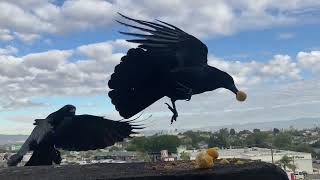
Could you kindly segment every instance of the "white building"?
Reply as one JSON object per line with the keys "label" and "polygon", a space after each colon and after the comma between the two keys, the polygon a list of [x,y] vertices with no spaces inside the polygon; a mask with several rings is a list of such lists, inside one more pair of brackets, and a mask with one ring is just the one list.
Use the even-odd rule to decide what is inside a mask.
{"label": "white building", "polygon": [[144,137],[146,136],[142,133],[138,133],[134,134],[130,134],[130,137]]}
{"label": "white building", "polygon": [[[225,158],[240,158],[245,159],[260,160],[266,162],[272,163],[271,149],[261,148],[244,148],[240,149],[221,149],[217,152],[219,152],[219,157],[220,159]],[[309,174],[313,174],[312,160],[311,153],[306,153],[290,151],[278,150],[273,150],[273,158],[274,162],[278,161],[279,160],[285,155],[289,157],[293,157],[294,161],[293,163],[295,164],[297,168],[296,171],[304,171],[308,173]],[[182,146],[180,146],[177,150],[177,151],[180,156],[180,153],[185,152],[190,154],[190,160],[194,160],[199,152],[201,151],[199,150],[186,150],[186,148]]]}
{"label": "white building", "polygon": [[[256,160],[260,160],[266,162],[272,162],[271,149],[261,148],[245,148],[243,149],[225,149],[219,150],[219,158],[240,158]],[[283,156],[287,155],[289,157],[293,157],[293,164],[295,164],[297,168],[296,171],[305,171],[309,174],[313,174],[312,159],[311,153],[296,152],[292,151],[278,150],[273,150],[273,158],[274,162],[280,160]]]}

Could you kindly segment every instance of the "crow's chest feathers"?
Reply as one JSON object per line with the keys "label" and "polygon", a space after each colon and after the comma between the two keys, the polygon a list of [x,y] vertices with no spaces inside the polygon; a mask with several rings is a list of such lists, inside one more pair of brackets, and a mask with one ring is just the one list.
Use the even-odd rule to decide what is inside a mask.
{"label": "crow's chest feathers", "polygon": [[172,85],[173,83],[178,82],[192,89],[194,95],[195,94],[199,94],[205,92],[214,90],[218,88],[220,88],[219,84],[211,80],[210,73],[208,73],[207,68],[199,67],[193,67],[189,68],[188,67],[179,69],[170,72],[168,78],[171,82]]}

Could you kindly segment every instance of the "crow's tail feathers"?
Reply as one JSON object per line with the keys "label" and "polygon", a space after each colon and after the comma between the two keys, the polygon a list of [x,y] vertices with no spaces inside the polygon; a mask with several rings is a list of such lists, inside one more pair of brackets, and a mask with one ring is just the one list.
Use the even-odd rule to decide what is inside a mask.
{"label": "crow's tail feathers", "polygon": [[130,89],[138,87],[152,72],[153,70],[152,65],[153,67],[153,62],[149,57],[148,52],[140,48],[133,48],[128,51],[126,55],[121,58],[121,62],[116,66],[115,67],[114,72],[111,76],[110,81],[109,79],[108,85],[110,89]]}
{"label": "crow's tail feathers", "polygon": [[109,80],[108,85],[111,90],[109,93],[109,97],[111,98],[112,102],[117,110],[121,116],[127,119],[133,116],[164,96],[162,91],[161,93],[158,88],[151,83],[156,84],[159,82],[152,82],[156,80],[152,78],[155,70],[156,65],[154,60],[150,58],[147,51],[140,48],[133,48],[128,51],[126,55],[121,58],[121,62],[115,67],[114,72]]}
{"label": "crow's tail feathers", "polygon": [[126,119],[130,118],[143,110],[164,96],[164,94],[162,91],[158,91],[156,90],[152,87],[144,87],[144,88],[133,90],[119,90],[115,89],[110,91],[108,95],[111,99],[112,104],[114,104],[116,109],[119,113],[120,115]]}

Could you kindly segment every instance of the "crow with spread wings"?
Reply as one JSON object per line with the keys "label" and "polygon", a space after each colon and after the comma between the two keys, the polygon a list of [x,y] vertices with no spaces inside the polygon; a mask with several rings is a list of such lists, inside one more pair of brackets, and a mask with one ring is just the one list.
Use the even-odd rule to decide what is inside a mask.
{"label": "crow with spread wings", "polygon": [[84,151],[88,150],[101,149],[112,145],[116,142],[122,141],[124,138],[128,138],[130,134],[133,134],[135,129],[143,129],[139,126],[130,124],[133,120],[127,121],[116,121],[105,119],[102,117],[90,115],[75,115],[76,106],[70,105],[66,105],[57,111],[52,113],[45,119],[38,119],[34,122],[35,127],[30,135],[17,153],[11,156],[7,162],[8,166],[16,166],[22,159],[25,154],[29,151],[33,151],[33,153],[26,165],[27,166],[52,165],[52,163],[60,164],[61,160],[60,154],[57,148],[73,151]]}
{"label": "crow with spread wings", "polygon": [[137,24],[135,25],[118,21],[120,24],[142,31],[147,32],[142,34],[130,32],[119,32],[122,34],[140,38],[138,39],[127,40],[128,42],[137,43],[139,44],[138,48],[129,49],[126,55],[121,58],[121,62],[115,68],[108,83],[110,89],[109,96],[116,109],[122,117],[129,118],[135,115],[163,97],[167,96],[171,99],[172,107],[167,102],[166,104],[173,113],[171,123],[177,119],[178,113],[175,105],[175,101],[180,100],[190,100],[191,96],[220,88],[225,88],[233,92],[236,96],[237,100],[242,101],[246,100],[246,94],[236,88],[233,78],[227,73],[207,64],[207,58],[208,50],[207,46],[195,37],[172,25],[157,19],[158,23],[135,19],[119,14],[124,18]]}

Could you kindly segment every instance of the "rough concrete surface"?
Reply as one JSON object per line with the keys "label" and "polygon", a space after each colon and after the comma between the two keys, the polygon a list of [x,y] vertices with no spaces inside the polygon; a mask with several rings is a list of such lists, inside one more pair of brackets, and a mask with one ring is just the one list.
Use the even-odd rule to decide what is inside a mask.
{"label": "rough concrete surface", "polygon": [[94,180],[117,179],[134,179],[138,180],[143,179],[162,179],[169,180],[173,179],[178,180],[186,179],[187,180],[192,179],[205,180],[209,179],[214,180],[280,180],[286,180],[288,179],[285,172],[275,165],[268,163],[256,161],[249,161],[239,165],[234,164],[231,160],[230,163],[225,165],[217,163],[210,169],[196,169],[193,161],[177,161],[175,162],[145,163],[129,163],[115,164],[111,163],[103,164],[77,165],[51,166],[23,167],[13,167],[0,169],[0,180],[79,180]]}

